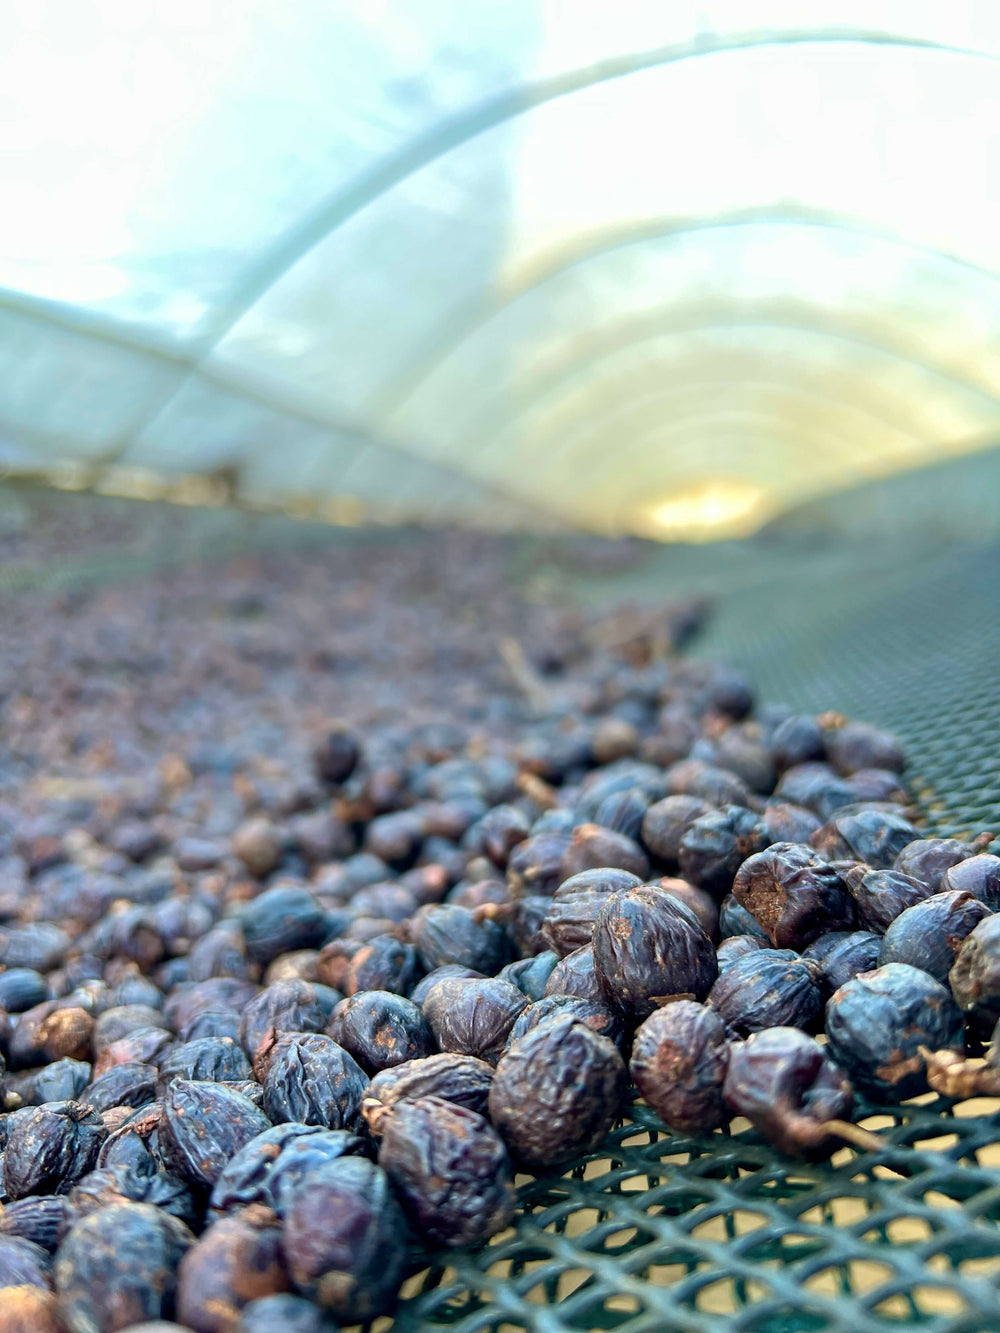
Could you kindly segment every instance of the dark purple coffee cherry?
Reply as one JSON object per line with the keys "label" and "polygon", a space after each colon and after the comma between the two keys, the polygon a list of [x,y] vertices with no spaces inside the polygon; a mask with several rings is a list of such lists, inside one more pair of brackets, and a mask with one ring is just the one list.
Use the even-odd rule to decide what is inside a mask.
{"label": "dark purple coffee cherry", "polygon": [[717,947],[717,962],[720,975],[739,958],[766,947],[769,943],[766,938],[759,935],[734,935],[725,937]]}
{"label": "dark purple coffee cherry", "polygon": [[768,802],[760,816],[770,842],[807,843],[810,838],[822,825],[820,818],[805,807],[786,801],[773,799]]}
{"label": "dark purple coffee cherry", "polygon": [[200,1208],[190,1187],[177,1176],[162,1170],[148,1174],[131,1166],[118,1165],[97,1168],[81,1178],[68,1195],[65,1215],[61,1227],[60,1239],[85,1216],[101,1208],[124,1202],[146,1203],[156,1206],[189,1226],[195,1226],[198,1220]]}
{"label": "dark purple coffee cherry", "polygon": [[810,1030],[816,1025],[822,1012],[823,997],[818,984],[818,967],[789,950],[760,949],[745,954],[732,962],[718,978],[709,994],[707,1004],[716,1012],[732,1032],[744,1035],[771,1027],[794,1027]]}
{"label": "dark purple coffee cherry", "polygon": [[209,1203],[209,1217],[213,1218],[257,1204],[266,1206],[280,1217],[304,1178],[343,1156],[364,1153],[363,1141],[349,1132],[292,1122],[274,1126],[253,1138],[227,1163],[213,1186]]}
{"label": "dark purple coffee cherry", "polygon": [[894,869],[928,885],[934,893],[939,891],[942,877],[948,870],[973,856],[978,849],[957,839],[930,838],[916,840],[904,846],[895,859]]}
{"label": "dark purple coffee cherry", "polygon": [[725,1102],[731,1113],[747,1117],[779,1150],[789,1155],[820,1161],[841,1144],[839,1134],[831,1131],[830,1122],[844,1121],[851,1114],[853,1098],[851,1085],[845,1073],[830,1059],[820,1044],[795,1028],[775,1027],[732,1045],[724,1089]]}
{"label": "dark purple coffee cherry", "polygon": [[280,1230],[274,1212],[255,1203],[235,1214],[213,1222],[186,1252],[179,1265],[176,1303],[178,1319],[199,1333],[229,1333],[242,1308],[253,1299],[286,1291],[290,1285],[283,1259]]}
{"label": "dark purple coffee cherry", "polygon": [[993,911],[1000,911],[1000,856],[982,853],[962,861],[945,871],[941,880],[941,891],[958,890],[970,893]]}
{"label": "dark purple coffee cherry", "polygon": [[733,885],[733,894],[737,902],[751,913],[777,947],[802,949],[820,935],[835,930],[850,930],[856,923],[855,907],[837,868],[823,863],[808,846],[778,843],[747,859],[737,872]]}
{"label": "dark purple coffee cherry", "polygon": [[843,776],[849,776],[859,770],[877,768],[901,773],[905,766],[905,759],[899,741],[892,733],[863,722],[849,722],[838,728],[825,733],[827,754],[834,769]]}
{"label": "dark purple coffee cherry", "polygon": [[931,896],[933,890],[927,885],[896,870],[873,870],[863,864],[846,869],[842,878],[855,902],[860,925],[865,929],[882,935],[902,912]]}
{"label": "dark purple coffee cherry", "polygon": [[568,1014],[543,1022],[511,1046],[500,1060],[489,1095],[489,1115],[516,1158],[535,1169],[547,1169],[564,1164],[597,1147],[621,1112],[627,1087],[627,1075],[622,1057],[614,1044]]}
{"label": "dark purple coffee cherry", "polygon": [[499,925],[489,920],[478,920],[472,910],[448,904],[434,904],[420,908],[411,921],[411,937],[424,966],[429,971],[447,964],[458,964],[481,972],[485,975],[495,975],[511,958],[512,952],[510,939]]}
{"label": "dark purple coffee cherry", "polygon": [[961,1009],[975,1018],[977,1027],[995,1024],[1000,1018],[1000,916],[990,915],[980,921],[962,942],[948,978],[952,993]]}
{"label": "dark purple coffee cherry", "polygon": [[158,1064],[157,1087],[161,1094],[174,1079],[179,1078],[196,1081],[237,1083],[252,1077],[251,1064],[242,1048],[229,1038],[204,1037],[171,1047]]}
{"label": "dark purple coffee cherry", "polygon": [[481,1244],[509,1224],[514,1214],[515,1202],[512,1170],[505,1145],[487,1119],[468,1108],[432,1096],[401,1100],[388,1107],[377,1107],[368,1112],[372,1133],[380,1137],[379,1164],[387,1174],[416,1232],[447,1248]]}
{"label": "dark purple coffee cherry", "polygon": [[507,882],[515,896],[522,897],[539,896],[546,897],[552,894],[565,877],[562,871],[562,859],[571,841],[571,830],[553,830],[535,833],[517,845],[510,854],[506,868]]}
{"label": "dark purple coffee cherry", "polygon": [[243,1007],[240,1028],[240,1044],[247,1055],[252,1059],[263,1041],[271,1031],[295,1033],[321,1032],[327,1023],[326,1013],[312,984],[297,979],[274,982],[263,990]]}
{"label": "dark purple coffee cherry", "polygon": [[666,797],[650,806],[644,816],[641,832],[641,840],[652,855],[669,868],[677,868],[681,839],[694,820],[710,812],[712,808],[708,802],[696,796],[679,794]]}
{"label": "dark purple coffee cherry", "polygon": [[432,988],[441,980],[455,978],[481,978],[483,974],[475,970],[455,964],[448,964],[429,972],[423,976],[413,989],[410,998],[417,1004],[422,1007],[424,1001]]}
{"label": "dark purple coffee cherry", "polygon": [[325,782],[332,784],[340,783],[350,776],[358,764],[361,752],[361,748],[358,738],[345,727],[337,727],[332,729],[317,743],[313,753],[314,764],[318,776]]}
{"label": "dark purple coffee cherry", "polygon": [[769,937],[761,924],[747,909],[737,902],[733,894],[727,894],[720,905],[718,930],[720,938],[723,942],[734,936],[755,936],[764,944],[770,944]]}
{"label": "dark purple coffee cherry", "polygon": [[405,1219],[384,1171],[362,1157],[344,1157],[330,1163],[305,1178],[288,1201],[282,1227],[282,1240],[288,1271],[297,1289],[343,1323],[354,1324],[388,1313],[394,1307],[403,1275],[406,1249]]}
{"label": "dark purple coffee cherry", "polygon": [[544,996],[570,996],[583,999],[609,1002],[602,980],[596,970],[593,946],[588,946],[577,950],[563,958],[551,972],[545,987]]}
{"label": "dark purple coffee cherry", "polygon": [[904,963],[923,969],[943,985],[948,985],[948,977],[964,940],[984,918],[991,916],[989,908],[970,895],[957,891],[933,894],[903,911],[889,927],[883,938],[879,955],[879,964]]}
{"label": "dark purple coffee cherry", "polygon": [[61,1101],[13,1111],[9,1116],[7,1137],[3,1160],[3,1188],[9,1198],[18,1199],[37,1194],[65,1193],[95,1165],[107,1131],[100,1116],[88,1106],[72,1101]]}
{"label": "dark purple coffee cherry", "polygon": [[521,1012],[510,1030],[507,1042],[508,1047],[539,1025],[563,1014],[569,1014],[620,1047],[625,1034],[625,1026],[621,1015],[603,1002],[565,995],[552,995],[530,1004]]}
{"label": "dark purple coffee cherry", "polygon": [[399,1100],[427,1097],[436,1097],[485,1115],[487,1111],[487,1100],[494,1073],[493,1065],[472,1056],[444,1052],[381,1071],[375,1075],[366,1091],[363,1107],[373,1102],[389,1107]]}
{"label": "dark purple coffee cherry", "polygon": [[695,917],[673,897],[654,885],[642,885],[613,894],[600,912],[594,931],[594,966],[611,1004],[644,1018],[664,1000],[674,995],[704,999],[718,972],[714,947]]}
{"label": "dark purple coffee cherry", "polygon": [[505,1046],[513,1024],[529,1001],[515,985],[496,978],[443,980],[432,989],[424,1002],[423,1012],[438,1045],[443,1051],[472,1056],[495,1064]]}
{"label": "dark purple coffee cherry", "polygon": [[630,1072],[641,1095],[669,1127],[683,1133],[704,1134],[722,1125],[728,1119],[722,1096],[729,1052],[725,1023],[712,1009],[695,1002],[680,1000],[654,1011],[642,1024],[636,1033],[631,1053]]}
{"label": "dark purple coffee cherry", "polygon": [[[346,966],[342,989],[347,996],[366,990],[380,990],[408,996],[424,971],[413,945],[401,941],[389,934],[380,934],[362,944],[354,950]],[[334,984],[329,979],[326,984]]]}
{"label": "dark purple coffee cherry", "polygon": [[964,1051],[963,1016],[948,990],[926,972],[906,964],[891,963],[848,981],[831,996],[826,1008],[826,1030],[830,1054],[858,1088],[874,1101],[897,1102],[927,1090],[926,1063],[919,1049]]}
{"label": "dark purple coffee cherry", "polygon": [[776,767],[782,771],[807,762],[824,760],[826,753],[823,732],[815,717],[808,715],[793,715],[788,717],[776,727],[770,738],[770,751]]}
{"label": "dark purple coffee cherry", "polygon": [[[306,1298],[286,1292],[257,1298],[243,1306],[232,1333],[272,1333],[279,1328],[284,1333],[339,1333],[337,1324],[318,1307]],[[159,1333],[169,1333],[166,1328]],[[146,1333],[155,1333],[151,1328]]]}
{"label": "dark purple coffee cherry", "polygon": [[517,986],[530,1001],[538,1000],[543,996],[545,987],[552,972],[558,963],[560,955],[551,950],[546,950],[538,955],[518,960],[505,966],[498,975],[500,979],[508,981]]}
{"label": "dark purple coffee cherry", "polygon": [[803,953],[802,957],[815,963],[818,967],[817,982],[825,999],[847,981],[860,974],[872,970],[877,966],[882,941],[879,935],[865,931],[850,932],[831,932],[818,938]]}
{"label": "dark purple coffee cherry", "polygon": [[615,869],[625,871],[637,877],[640,882],[649,874],[649,861],[641,846],[630,838],[592,823],[584,823],[574,829],[570,842],[563,854],[561,862],[562,881],[594,869]]}
{"label": "dark purple coffee cherry", "polygon": [[602,867],[581,872],[563,881],[552,896],[541,930],[546,943],[558,956],[562,957],[591,943],[594,925],[598,914],[611,893],[640,884],[641,880],[630,872],[609,867]]}
{"label": "dark purple coffee cherry", "polygon": [[[6,1202],[0,1212],[0,1236],[22,1240],[40,1247],[49,1253],[54,1253],[62,1236],[68,1209],[68,1197],[61,1195],[32,1195],[21,1199]],[[10,1282],[10,1273],[0,1271],[0,1286],[18,1285]]]}
{"label": "dark purple coffee cherry", "polygon": [[863,862],[875,870],[891,868],[905,846],[915,840],[917,830],[901,815],[887,811],[866,809],[852,814],[839,814],[814,834],[809,841],[828,862],[842,860]]}
{"label": "dark purple coffee cherry", "polygon": [[435,1049],[434,1036],[420,1007],[411,1000],[385,991],[360,991],[339,1003],[330,1021],[337,1024],[336,1040],[368,1074],[432,1054]]}
{"label": "dark purple coffee cherry", "polygon": [[331,1038],[319,1034],[285,1035],[274,1044],[263,1082],[263,1106],[268,1117],[273,1123],[295,1122],[335,1129],[352,1129],[357,1125],[361,1103],[368,1081],[364,1072],[350,1054]]}
{"label": "dark purple coffee cherry", "polygon": [[159,1130],[161,1151],[171,1170],[195,1187],[210,1189],[226,1164],[245,1143],[269,1127],[268,1118],[248,1098],[222,1084],[177,1079],[167,1088],[162,1101],[163,1110]]}
{"label": "dark purple coffee cherry", "polygon": [[765,827],[754,812],[736,805],[729,805],[699,817],[690,824],[680,841],[678,858],[681,874],[686,880],[721,899],[732,887],[734,876],[744,860],[765,848],[770,840]]}
{"label": "dark purple coffee cherry", "polygon": [[148,1203],[120,1203],[90,1213],[74,1226],[57,1253],[54,1272],[61,1313],[72,1333],[89,1333],[93,1330],[116,1330],[173,1317],[179,1260],[194,1240],[188,1228],[175,1218]]}

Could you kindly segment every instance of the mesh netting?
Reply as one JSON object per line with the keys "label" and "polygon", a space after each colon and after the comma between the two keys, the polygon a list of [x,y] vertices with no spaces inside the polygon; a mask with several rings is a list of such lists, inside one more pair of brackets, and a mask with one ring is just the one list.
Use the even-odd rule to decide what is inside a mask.
{"label": "mesh netting", "polygon": [[[1000,1125],[996,1104],[980,1099],[956,1105],[930,1094],[901,1108],[873,1108],[863,1123],[881,1135],[887,1147],[876,1155],[845,1148],[826,1164],[810,1167],[781,1157],[743,1121],[701,1140],[672,1134],[641,1104],[600,1149],[564,1176],[524,1180],[517,1224],[483,1251],[447,1255],[412,1281],[396,1329],[516,1330],[620,1329],[627,1333],[732,1329],[747,1333],[847,1333],[914,1326],[953,1333],[1000,1330]],[[741,551],[731,584],[701,651],[728,656],[750,671],[764,698],[814,710],[832,707],[896,729],[908,747],[913,797],[927,829],[943,832],[1000,827],[1000,699],[994,679],[1000,644],[1000,585],[997,548],[840,547],[811,551]],[[678,590],[654,559],[644,592]]]}

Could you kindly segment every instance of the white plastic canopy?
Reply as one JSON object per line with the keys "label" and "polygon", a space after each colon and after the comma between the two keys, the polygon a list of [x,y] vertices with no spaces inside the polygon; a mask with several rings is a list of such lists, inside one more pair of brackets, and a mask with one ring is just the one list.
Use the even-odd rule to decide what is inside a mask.
{"label": "white plastic canopy", "polygon": [[1000,420],[1000,5],[974,0],[704,0],[471,0],[7,0],[0,23],[0,468],[43,474],[57,484],[210,501],[232,497],[350,522],[366,516],[507,525],[557,522],[607,532],[694,537],[748,530],[801,499],[996,442]]}

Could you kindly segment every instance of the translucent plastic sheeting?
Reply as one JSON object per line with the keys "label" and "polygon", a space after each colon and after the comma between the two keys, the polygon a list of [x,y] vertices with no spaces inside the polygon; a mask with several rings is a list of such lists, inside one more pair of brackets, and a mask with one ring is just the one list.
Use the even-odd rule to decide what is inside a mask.
{"label": "translucent plastic sheeting", "polygon": [[14,0],[4,8],[0,54],[0,465],[110,490],[279,504],[349,522],[368,516],[515,525],[549,522],[673,537],[746,531],[799,500],[996,441],[1000,419],[1000,6],[903,0],[719,0],[700,4],[654,0],[511,0],[500,6],[439,0],[174,1],[136,6],[126,0]]}

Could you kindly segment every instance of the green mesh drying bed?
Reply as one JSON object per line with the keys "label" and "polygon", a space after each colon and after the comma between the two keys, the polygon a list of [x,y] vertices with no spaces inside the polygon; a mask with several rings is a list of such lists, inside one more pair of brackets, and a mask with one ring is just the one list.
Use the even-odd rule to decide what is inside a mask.
{"label": "green mesh drying bed", "polygon": [[[828,1165],[806,1166],[781,1157],[756,1133],[734,1121],[731,1132],[698,1139],[673,1135],[642,1105],[594,1154],[563,1176],[524,1180],[518,1222],[484,1250],[446,1255],[412,1282],[395,1324],[399,1332],[606,1329],[635,1333],[693,1333],[724,1328],[749,1333],[847,1333],[916,1327],[951,1333],[996,1333],[1000,1328],[1000,1126],[997,1105],[981,1099],[957,1105],[930,1095],[900,1108],[876,1109],[864,1123],[883,1137],[886,1150],[872,1155],[845,1148]],[[858,548],[741,551],[728,577],[741,587],[722,599],[702,652],[725,655],[749,669],[764,699],[812,709],[832,707],[895,728],[907,743],[915,803],[928,830],[1000,829],[1000,694],[995,681],[1000,652],[1000,584],[997,548],[911,548],[904,544]],[[641,592],[652,596],[677,589],[654,559]]]}

